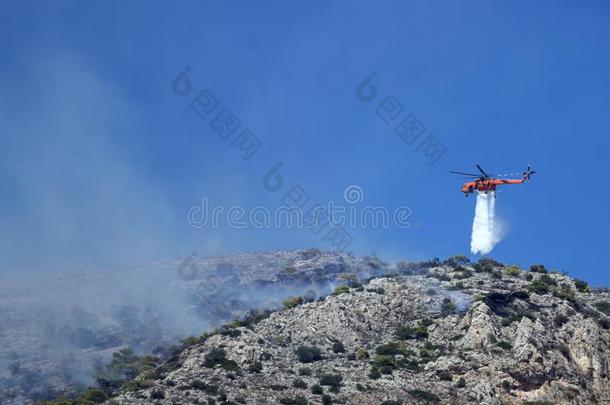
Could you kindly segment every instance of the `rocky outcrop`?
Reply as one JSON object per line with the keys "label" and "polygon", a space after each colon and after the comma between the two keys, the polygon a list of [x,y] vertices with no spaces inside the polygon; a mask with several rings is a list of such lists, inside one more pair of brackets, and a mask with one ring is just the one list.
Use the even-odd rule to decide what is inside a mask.
{"label": "rocky outcrop", "polygon": [[[143,374],[123,388],[123,392],[107,403],[132,404],[330,404],[404,404],[431,403],[454,404],[503,404],[542,403],[567,404],[610,403],[608,372],[610,340],[608,313],[603,313],[610,296],[606,291],[590,291],[587,286],[561,274],[531,273],[506,268],[494,261],[470,264],[459,263],[454,260],[436,264],[423,275],[409,266],[398,265],[378,277],[363,280],[357,266],[340,269],[354,272],[347,286],[328,296],[314,300],[295,300],[295,304],[255,322],[235,322],[203,336],[161,367]],[[300,268],[297,263],[292,273],[314,270]]]}
{"label": "rocky outcrop", "polygon": [[[123,378],[124,370],[117,370],[109,384],[107,375],[100,376],[100,370],[113,359],[113,353],[128,348],[139,355],[154,355],[165,360],[170,349],[183,338],[212,329],[241,315],[251,308],[281,308],[282,300],[292,295],[302,295],[312,299],[331,293],[342,274],[355,274],[362,278],[382,274],[390,268],[377,258],[356,256],[351,254],[308,249],[299,251],[246,252],[219,257],[207,257],[194,254],[189,257],[133,267],[57,274],[32,274],[0,282],[0,405],[33,404],[46,399],[75,396],[88,386],[116,385]],[[411,263],[411,267],[422,267]]]}

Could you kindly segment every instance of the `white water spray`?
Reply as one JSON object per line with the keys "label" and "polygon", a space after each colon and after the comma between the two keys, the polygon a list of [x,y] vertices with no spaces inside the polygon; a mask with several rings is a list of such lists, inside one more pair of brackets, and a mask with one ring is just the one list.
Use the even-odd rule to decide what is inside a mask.
{"label": "white water spray", "polygon": [[497,219],[495,213],[495,191],[490,191],[487,193],[478,193],[472,231],[471,244],[471,252],[474,254],[488,254],[502,238],[504,233],[502,224]]}

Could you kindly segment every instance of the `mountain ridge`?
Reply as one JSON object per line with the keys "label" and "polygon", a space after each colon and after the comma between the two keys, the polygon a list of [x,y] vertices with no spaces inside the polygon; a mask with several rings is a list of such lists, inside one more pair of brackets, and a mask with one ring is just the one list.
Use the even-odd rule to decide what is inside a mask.
{"label": "mountain ridge", "polygon": [[441,262],[398,263],[385,274],[363,279],[352,269],[340,275],[340,282],[334,293],[322,298],[297,297],[284,301],[285,309],[229,324],[196,339],[172,360],[139,376],[124,387],[122,394],[107,403],[132,404],[157,403],[292,404],[345,403],[349,404],[472,403],[554,403],[563,404],[606,403],[610,398],[608,375],[610,336],[610,296],[605,289],[591,290],[585,283],[562,274],[549,272],[541,265],[532,266],[529,272],[488,259],[472,264],[461,256]]}

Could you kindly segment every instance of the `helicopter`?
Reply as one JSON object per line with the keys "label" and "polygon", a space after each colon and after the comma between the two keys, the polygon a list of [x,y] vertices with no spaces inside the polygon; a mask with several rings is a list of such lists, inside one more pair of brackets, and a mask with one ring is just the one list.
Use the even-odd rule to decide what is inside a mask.
{"label": "helicopter", "polygon": [[[473,181],[470,181],[463,184],[460,191],[467,197],[476,190],[480,192],[488,193],[490,191],[495,191],[498,185],[511,184],[521,184],[530,179],[534,172],[528,164],[527,171],[520,173],[521,178],[513,179],[501,179],[497,177],[505,175],[491,175],[484,171],[479,164],[475,164],[481,174],[476,174],[453,171],[450,171],[450,173],[466,176],[466,178],[473,179]],[[511,175],[520,175],[518,173]]]}

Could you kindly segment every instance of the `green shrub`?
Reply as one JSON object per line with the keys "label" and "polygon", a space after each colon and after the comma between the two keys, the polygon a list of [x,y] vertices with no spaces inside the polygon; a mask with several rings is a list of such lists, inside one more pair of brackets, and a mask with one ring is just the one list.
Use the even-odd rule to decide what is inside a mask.
{"label": "green shrub", "polygon": [[401,405],[404,404],[400,401],[394,400],[385,400],[379,405]]}
{"label": "green shrub", "polygon": [[422,364],[423,363],[427,363],[434,360],[438,357],[436,352],[435,351],[430,349],[423,348],[419,350],[419,356]]}
{"label": "green shrub", "polygon": [[191,382],[191,386],[193,389],[200,390],[206,390],[208,387],[208,385],[204,382],[200,380],[194,380]]}
{"label": "green shrub", "polygon": [[226,359],[221,364],[221,366],[222,368],[227,371],[237,371],[239,368],[238,364],[235,361]]}
{"label": "green shrub", "polygon": [[530,291],[540,295],[548,294],[550,290],[548,285],[543,282],[539,279],[533,281],[528,285],[525,287]]}
{"label": "green shrub", "polygon": [[546,273],[548,272],[544,265],[540,264],[537,264],[530,266],[530,272],[535,273]]}
{"label": "green shrub", "polygon": [[375,350],[377,355],[388,355],[392,356],[398,354],[405,354],[403,349],[399,343],[394,342],[390,342],[390,343],[377,346]]}
{"label": "green shrub", "polygon": [[322,405],[332,405],[332,397],[329,395],[324,394],[322,397]]}
{"label": "green shrub", "polygon": [[364,348],[360,347],[356,349],[356,355],[359,360],[361,360],[369,358],[369,352]]}
{"label": "green shrub", "polygon": [[307,384],[302,379],[298,378],[297,378],[293,380],[293,387],[301,389],[305,389],[307,388]]}
{"label": "green shrub", "polygon": [[425,294],[428,296],[433,296],[437,294],[437,290],[435,288],[431,287],[425,291]]}
{"label": "green shrub", "polygon": [[408,393],[414,398],[418,400],[421,400],[431,402],[440,402],[440,401],[439,397],[432,393],[423,390],[415,389],[413,390],[409,390]]}
{"label": "green shrub", "polygon": [[382,374],[387,375],[389,375],[393,373],[394,367],[390,366],[383,366],[379,368],[379,372]]}
{"label": "green shrub", "polygon": [[180,341],[181,346],[184,348],[201,343],[205,340],[203,337],[199,337],[191,336]]}
{"label": "green shrub", "polygon": [[451,374],[448,370],[443,370],[438,373],[438,376],[441,381],[452,381],[453,379],[452,375]]}
{"label": "green shrub", "polygon": [[495,344],[499,347],[505,350],[511,350],[512,348],[512,344],[508,342],[504,341],[499,341]]}
{"label": "green shrub", "polygon": [[395,366],[394,360],[394,356],[388,355],[376,355],[373,361],[374,366],[378,368],[385,366],[388,366],[394,368]]}
{"label": "green shrub", "polygon": [[311,389],[312,394],[317,395],[322,395],[323,393],[323,388],[321,385],[317,384],[316,384],[312,386]]}
{"label": "green shrub", "polygon": [[312,372],[310,368],[306,367],[298,369],[298,372],[300,376],[311,376],[312,374]]}
{"label": "green shrub", "polygon": [[552,288],[552,292],[554,296],[563,300],[569,301],[571,303],[575,303],[576,299],[574,291],[567,283],[563,283],[558,287],[560,288]]}
{"label": "green shrub", "polygon": [[463,388],[467,385],[466,384],[464,377],[460,377],[456,383],[455,386],[458,388]]}
{"label": "green shrub", "polygon": [[456,307],[454,303],[448,298],[444,298],[442,304],[441,311],[443,315],[449,315],[455,313]]}
{"label": "green shrub", "polygon": [[527,291],[519,290],[521,291],[514,291],[511,295],[513,298],[518,299],[525,301],[526,301],[529,299],[529,295]]}
{"label": "green shrub", "polygon": [[568,319],[565,315],[561,314],[557,314],[554,318],[553,320],[554,324],[556,327],[560,327],[564,325],[568,320]]}
{"label": "green shrub", "polygon": [[456,255],[449,258],[444,263],[450,266],[459,266],[468,264],[470,261],[466,256],[462,255]]}
{"label": "green shrub", "polygon": [[454,278],[460,280],[466,279],[472,277],[474,273],[470,270],[462,267],[458,267],[455,271]]}
{"label": "green shrub", "polygon": [[396,330],[395,332],[395,336],[399,339],[404,340],[409,339],[413,339],[415,336],[413,328],[405,326],[399,326]]}
{"label": "green shrub", "polygon": [[221,348],[213,348],[204,358],[204,366],[208,368],[212,368],[220,364],[222,368],[227,371],[235,371],[239,369],[239,367],[235,361],[227,359],[225,350]]}
{"label": "green shrub", "polygon": [[204,366],[208,368],[212,368],[218,364],[222,364],[226,359],[226,353],[224,349],[220,348],[213,348],[209,353],[205,355],[204,360]]}
{"label": "green shrub", "polygon": [[337,296],[342,294],[347,293],[351,290],[350,289],[348,286],[344,285],[340,285],[336,287],[334,292],[331,294]]}
{"label": "green shrub", "polygon": [[415,338],[418,339],[424,339],[428,338],[429,334],[426,326],[418,326],[414,328]]}
{"label": "green shrub", "polygon": [[163,390],[156,388],[158,389],[155,389],[151,390],[150,397],[152,399],[164,399],[165,397]]}
{"label": "green shrub", "polygon": [[447,274],[443,272],[444,273],[436,273],[431,275],[431,277],[438,279],[440,281],[450,281],[451,279],[451,277]]}
{"label": "green shrub", "polygon": [[590,292],[590,289],[587,282],[578,279],[574,279],[574,284],[576,288],[579,292],[584,293]]}
{"label": "green shrub", "polygon": [[377,367],[372,367],[369,372],[368,375],[368,377],[374,380],[378,379],[381,377],[381,373],[379,371]]}
{"label": "green shrub", "polygon": [[147,379],[137,379],[128,382],[124,384],[123,389],[126,391],[131,391],[131,392],[140,390],[152,387],[155,383],[151,380]]}
{"label": "green shrub", "polygon": [[488,257],[482,257],[477,263],[483,266],[490,265],[494,267],[504,267],[504,265],[500,262]]}
{"label": "green shrub", "polygon": [[335,388],[340,386],[343,379],[343,377],[339,374],[324,374],[320,376],[319,383],[320,385],[325,386],[335,387]]}
{"label": "green shrub", "polygon": [[242,320],[235,320],[232,324],[236,327],[247,327],[256,324],[270,316],[271,312],[270,310],[250,310],[243,318]]}
{"label": "green shrub", "polygon": [[426,326],[418,326],[413,328],[411,327],[399,326],[395,333],[397,338],[402,340],[415,339],[426,339],[428,336],[428,331]]}
{"label": "green shrub", "polygon": [[544,274],[539,277],[539,281],[540,281],[549,286],[556,286],[557,284],[557,283],[551,276],[547,274]]}
{"label": "green shrub", "polygon": [[[279,400],[280,403],[284,405],[306,405],[308,404],[308,400],[304,397],[300,396],[298,396],[294,398],[283,398]],[[223,405],[228,403],[227,402],[223,402]]]}
{"label": "green shrub", "polygon": [[315,346],[299,346],[296,352],[299,361],[303,363],[309,363],[320,360],[322,358],[320,349]]}
{"label": "green shrub", "polygon": [[107,400],[108,399],[106,393],[100,389],[90,388],[81,395],[80,400],[89,401],[90,401],[94,403],[101,403]]}
{"label": "green shrub", "polygon": [[[135,379],[139,375],[145,372],[152,372],[155,368],[159,359],[153,356],[137,356],[130,348],[124,348],[113,353],[111,362],[106,366],[97,370],[96,379],[106,385],[116,387],[129,380]],[[150,375],[149,378],[156,378]],[[182,348],[176,348],[178,351]]]}
{"label": "green shrub", "polygon": [[293,308],[298,306],[304,303],[304,298],[301,296],[294,296],[296,297],[291,297],[287,299],[282,302],[284,308],[287,309]]}
{"label": "green shrub", "polygon": [[345,349],[343,343],[339,341],[340,342],[337,342],[333,343],[332,349],[334,353],[344,353],[345,351]]}
{"label": "green shrub", "polygon": [[262,362],[258,361],[255,361],[254,363],[249,366],[248,371],[252,373],[260,373],[262,370],[263,369]]}
{"label": "green shrub", "polygon": [[240,336],[241,335],[241,331],[238,329],[237,329],[230,327],[222,327],[220,333],[223,336],[227,336],[235,338]]}
{"label": "green shrub", "polygon": [[509,265],[511,266],[507,266],[504,270],[504,272],[507,276],[514,277],[519,277],[521,271],[519,267],[515,265]]}

